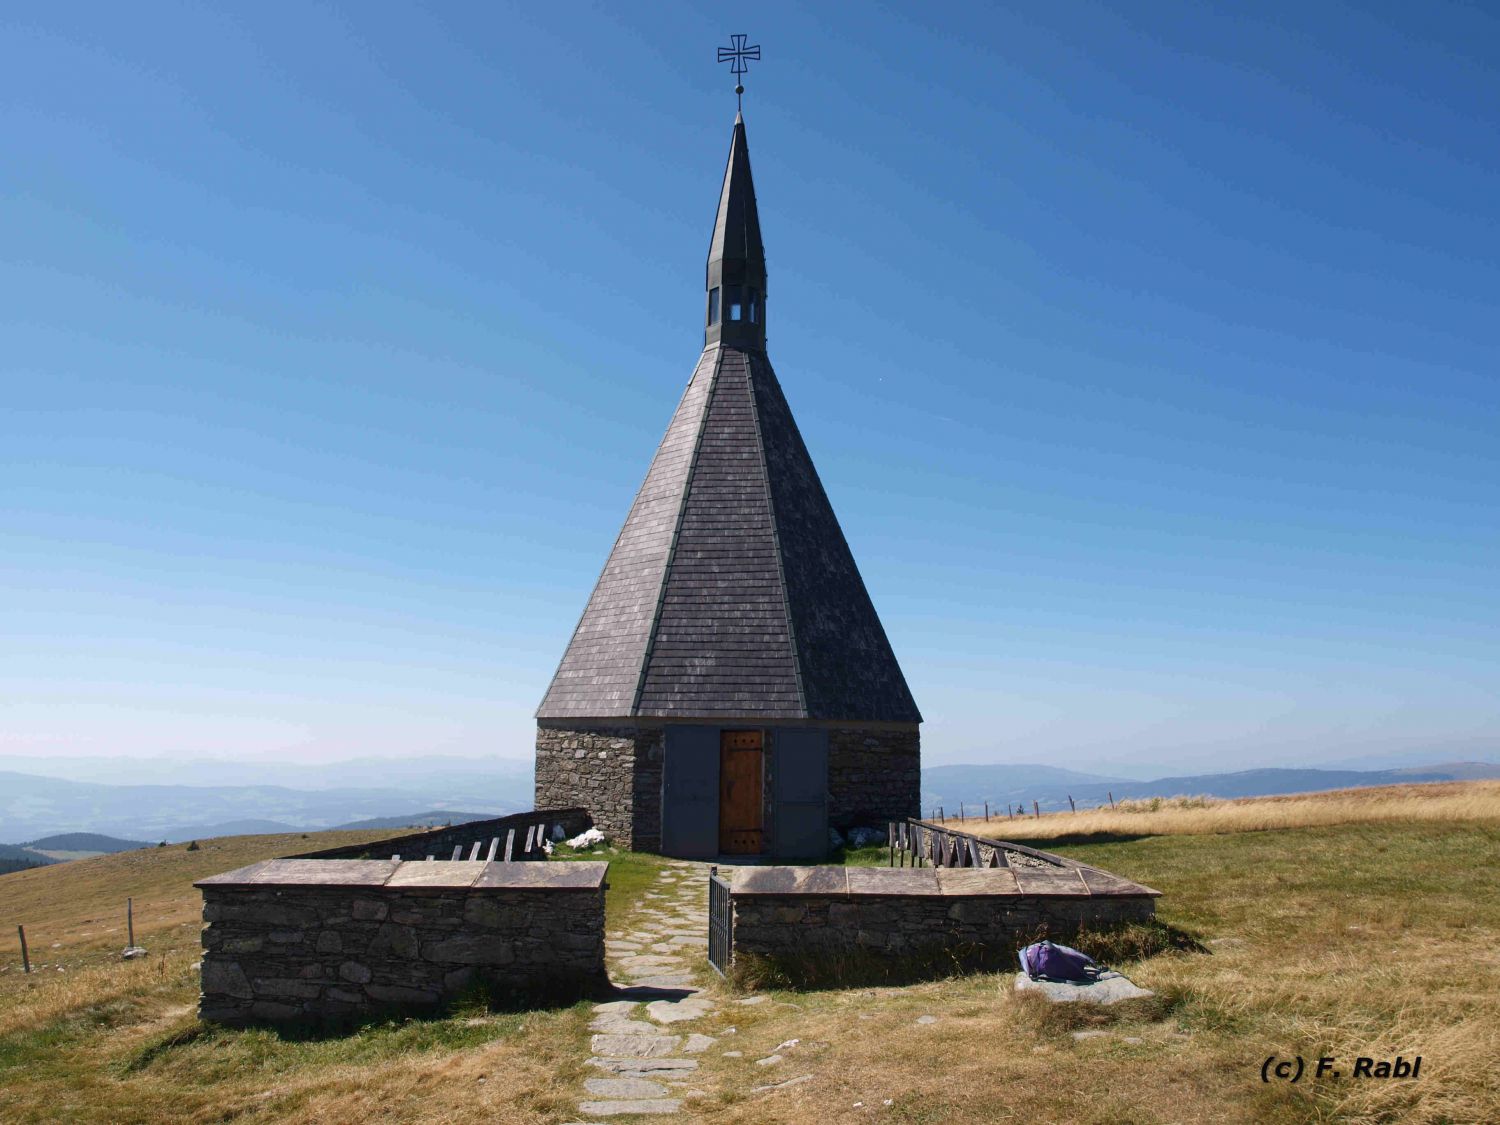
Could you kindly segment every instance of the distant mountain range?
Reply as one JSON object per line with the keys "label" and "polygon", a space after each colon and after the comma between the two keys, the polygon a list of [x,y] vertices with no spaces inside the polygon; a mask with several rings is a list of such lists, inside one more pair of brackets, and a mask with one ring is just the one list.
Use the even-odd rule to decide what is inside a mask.
{"label": "distant mountain range", "polygon": [[394,816],[371,818],[340,825],[336,828],[347,830],[378,830],[411,827],[433,827],[463,824],[492,818],[497,814],[437,810],[405,816]]}
{"label": "distant mountain range", "polygon": [[90,832],[73,832],[54,835],[29,841],[22,846],[37,852],[86,852],[96,854],[110,854],[150,846],[147,841],[126,839]]}
{"label": "distant mountain range", "polygon": [[937,805],[948,815],[958,815],[961,802],[966,814],[988,802],[992,813],[1014,804],[1030,810],[1034,800],[1042,810],[1067,809],[1070,795],[1080,808],[1108,804],[1111,794],[1115,800],[1176,796],[1251,797],[1420,782],[1500,778],[1500,763],[1460,762],[1421,767],[1381,770],[1345,770],[1266,768],[1229,773],[1165,777],[1148,781],[1136,781],[1075,772],[1043,765],[954,765],[923,769],[922,814],[930,816]]}
{"label": "distant mountain range", "polygon": [[[396,816],[400,824],[408,823],[402,809],[421,808],[421,787],[296,789],[282,786],[111,785],[0,770],[0,842],[15,843],[60,832],[96,832],[123,837],[172,842],[223,835],[320,830],[364,819]],[[522,786],[512,777],[485,784],[481,767],[464,781],[461,796],[472,802],[476,793],[488,793],[481,813],[492,816],[528,809],[533,804],[529,775]],[[431,802],[426,807],[450,807],[447,802]]]}
{"label": "distant mountain range", "polygon": [[[228,835],[313,831],[334,828],[390,828],[481,819],[532,808],[531,778],[511,761],[497,762],[493,769],[481,759],[445,759],[425,775],[418,760],[391,763],[373,760],[310,769],[309,778],[321,782],[340,777],[385,782],[378,788],[267,785],[109,784],[0,770],[0,843],[30,845],[0,851],[0,867],[53,861],[36,845],[58,833],[103,833],[130,847],[138,840],[175,842]],[[949,814],[980,809],[987,800],[993,813],[1011,804],[1053,810],[1066,808],[1069,795],[1083,808],[1116,799],[1184,795],[1243,797],[1415,782],[1500,777],[1500,763],[1455,762],[1438,765],[1379,770],[1266,768],[1232,773],[1164,777],[1145,782],[1039,764],[953,765],[928,768],[922,774],[922,812],[929,815],[937,805]],[[108,849],[53,846],[46,851],[86,853]]]}

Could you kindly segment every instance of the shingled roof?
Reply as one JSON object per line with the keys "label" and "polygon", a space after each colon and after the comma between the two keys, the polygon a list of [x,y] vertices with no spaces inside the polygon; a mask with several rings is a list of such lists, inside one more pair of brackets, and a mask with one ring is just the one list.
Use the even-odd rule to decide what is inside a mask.
{"label": "shingled roof", "polygon": [[[756,323],[711,325],[704,350],[540,708],[537,719],[634,717],[807,719],[920,722],[921,718],[766,354],[763,308]],[[764,291],[765,268],[743,121],[737,117],[710,251],[708,286],[735,283]]]}

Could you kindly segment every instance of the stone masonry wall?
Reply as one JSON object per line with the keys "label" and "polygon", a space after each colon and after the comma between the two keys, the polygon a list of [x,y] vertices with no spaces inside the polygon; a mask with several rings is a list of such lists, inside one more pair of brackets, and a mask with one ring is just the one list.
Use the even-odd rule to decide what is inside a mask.
{"label": "stone masonry wall", "polygon": [[650,851],[659,847],[663,729],[659,726],[639,726],[635,724],[566,726],[538,723],[535,764],[535,803],[537,808],[580,806],[587,809],[596,827],[609,838],[631,849]]}
{"label": "stone masonry wall", "polygon": [[[660,847],[664,728],[660,725],[620,723],[565,726],[539,722],[536,742],[535,799],[536,808],[584,807],[604,835],[636,850],[653,851]],[[846,830],[857,825],[877,826],[920,814],[920,737],[918,727],[838,727],[829,730],[829,764],[828,813],[830,827]],[[776,724],[767,724],[773,743]],[[768,775],[766,792],[768,803],[772,789]],[[775,823],[767,809],[766,825]]]}
{"label": "stone masonry wall", "polygon": [[920,816],[920,732],[916,726],[897,728],[836,728],[829,732],[829,796],[828,811],[830,827],[843,831],[858,825],[883,827],[887,821]]}
{"label": "stone masonry wall", "polygon": [[1029,896],[958,897],[940,895],[894,896],[827,896],[801,894],[789,896],[733,897],[732,948],[736,954],[789,955],[859,949],[890,955],[910,954],[939,947],[985,947],[1006,953],[1043,936],[1063,938],[1074,935],[1085,921],[1090,928],[1122,922],[1147,920],[1155,914],[1152,897],[1096,899]]}
{"label": "stone masonry wall", "polygon": [[[478,982],[489,985],[498,999],[578,998],[604,983],[604,898],[602,872],[595,887],[501,888],[260,885],[204,885],[201,1019],[229,1023],[354,1017],[389,1009],[432,1009]],[[534,870],[547,864],[512,865]],[[439,864],[400,865],[433,868]]]}

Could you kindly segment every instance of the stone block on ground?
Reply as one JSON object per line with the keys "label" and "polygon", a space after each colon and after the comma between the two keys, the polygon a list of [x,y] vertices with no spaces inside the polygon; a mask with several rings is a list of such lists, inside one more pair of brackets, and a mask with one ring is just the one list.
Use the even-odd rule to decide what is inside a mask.
{"label": "stone block on ground", "polygon": [[1066,982],[1038,981],[1023,972],[1016,975],[1015,988],[1018,992],[1038,991],[1051,1002],[1083,1002],[1107,1005],[1124,1000],[1153,997],[1154,991],[1139,987],[1121,974],[1111,970],[1102,973],[1096,981],[1078,984]]}

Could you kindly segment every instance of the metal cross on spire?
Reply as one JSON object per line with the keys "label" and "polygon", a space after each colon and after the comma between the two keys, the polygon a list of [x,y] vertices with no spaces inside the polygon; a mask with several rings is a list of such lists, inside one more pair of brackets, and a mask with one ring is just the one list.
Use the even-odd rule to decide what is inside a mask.
{"label": "metal cross on spire", "polygon": [[718,47],[718,62],[722,63],[728,60],[731,64],[731,71],[737,79],[735,90],[737,97],[737,109],[742,108],[742,97],[744,90],[741,78],[748,71],[747,60],[761,61],[760,45],[746,46],[747,34],[731,34],[731,47]]}

